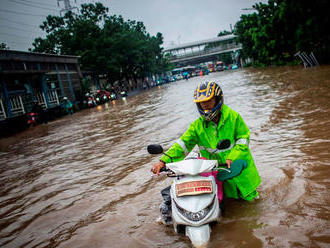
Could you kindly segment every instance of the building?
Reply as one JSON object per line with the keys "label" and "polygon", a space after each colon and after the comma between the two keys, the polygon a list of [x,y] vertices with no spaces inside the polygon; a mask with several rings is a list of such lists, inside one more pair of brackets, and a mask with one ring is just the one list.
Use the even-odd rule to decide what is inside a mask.
{"label": "building", "polygon": [[81,93],[81,85],[80,80],[82,76],[78,62],[78,56],[74,56],[46,54],[18,51],[7,50],[0,50],[0,121],[2,121],[23,116],[31,110],[33,101],[37,101],[43,108],[49,110],[59,107],[63,98],[67,96],[74,104]]}

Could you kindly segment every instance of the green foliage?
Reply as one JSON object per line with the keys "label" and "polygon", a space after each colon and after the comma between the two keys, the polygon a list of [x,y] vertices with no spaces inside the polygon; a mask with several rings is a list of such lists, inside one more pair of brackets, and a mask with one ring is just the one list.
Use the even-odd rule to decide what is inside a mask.
{"label": "green foliage", "polygon": [[64,17],[54,16],[47,16],[40,28],[46,32],[46,38],[36,38],[33,44],[35,52],[39,52],[57,54],[67,54],[80,56],[80,63],[83,70],[90,71],[97,75],[99,74],[106,75],[109,84],[117,80],[142,78],[148,76],[152,73],[161,73],[169,67],[168,59],[164,58],[161,46],[163,42],[163,38],[161,33],[157,33],[156,36],[152,36],[147,32],[143,23],[138,21],[124,20],[122,16],[108,15],[109,10],[100,3],[93,4],[83,4],[79,14],[75,14],[71,12],[66,13]]}
{"label": "green foliage", "polygon": [[1,44],[0,42],[0,50],[9,50],[10,49],[6,43],[2,42]]}
{"label": "green foliage", "polygon": [[232,32],[225,30],[224,31],[220,31],[217,36],[219,37],[227,35],[232,34]]}
{"label": "green foliage", "polygon": [[229,65],[227,64],[232,64],[233,62],[232,57],[232,53],[230,52],[226,52],[228,53],[219,54],[218,57],[218,61],[222,61],[224,64]]}
{"label": "green foliage", "polygon": [[253,6],[256,12],[251,14],[242,15],[236,24],[234,32],[237,36],[237,41],[243,44],[243,49],[242,54],[243,58],[252,58],[256,63],[268,65],[279,65],[291,63],[296,63],[294,54],[299,51],[314,52],[321,61],[330,62],[330,43],[329,26],[328,1],[324,0],[316,0],[312,2],[304,0],[300,1],[286,0],[269,0],[267,4],[258,3]]}
{"label": "green foliage", "polygon": [[87,93],[85,92],[90,92],[91,88],[91,83],[89,79],[85,78],[84,77],[81,81],[82,92]]}

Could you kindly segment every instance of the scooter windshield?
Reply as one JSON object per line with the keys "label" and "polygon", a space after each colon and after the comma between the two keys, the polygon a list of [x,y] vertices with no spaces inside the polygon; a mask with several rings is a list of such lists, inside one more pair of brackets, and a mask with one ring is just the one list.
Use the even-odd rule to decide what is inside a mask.
{"label": "scooter windshield", "polygon": [[180,161],[178,162],[170,163],[166,165],[168,169],[172,170],[176,175],[189,175],[193,176],[198,175],[203,172],[210,172],[218,164],[217,160],[211,160],[193,159],[189,159],[187,160]]}

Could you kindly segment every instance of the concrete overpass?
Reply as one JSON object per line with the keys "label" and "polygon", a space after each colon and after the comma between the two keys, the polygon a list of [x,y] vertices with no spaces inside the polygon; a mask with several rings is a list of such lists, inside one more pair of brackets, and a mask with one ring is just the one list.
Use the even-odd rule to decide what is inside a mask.
{"label": "concrete overpass", "polygon": [[212,61],[217,60],[218,55],[223,53],[232,52],[242,49],[242,44],[236,43],[235,39],[236,35],[231,34],[227,35],[205,40],[197,41],[183,44],[167,48],[164,50],[165,54],[169,54],[170,61],[177,66],[185,66],[191,64],[196,64],[204,62]]}

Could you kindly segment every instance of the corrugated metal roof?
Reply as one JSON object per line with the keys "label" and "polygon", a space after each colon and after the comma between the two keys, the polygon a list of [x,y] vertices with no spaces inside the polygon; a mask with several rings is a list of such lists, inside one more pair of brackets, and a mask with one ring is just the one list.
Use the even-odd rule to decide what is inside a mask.
{"label": "corrugated metal roof", "polygon": [[68,55],[61,55],[45,53],[31,52],[27,51],[11,50],[0,50],[1,54],[13,54],[17,55],[21,54],[24,55],[28,55],[35,56],[33,55],[44,56],[52,57],[65,58],[80,58],[80,56]]}
{"label": "corrugated metal roof", "polygon": [[8,50],[0,50],[0,60],[10,60],[17,61],[44,62],[65,63],[77,63],[77,62],[80,57],[81,56],[65,55],[48,54],[44,53],[28,52],[24,51]]}

